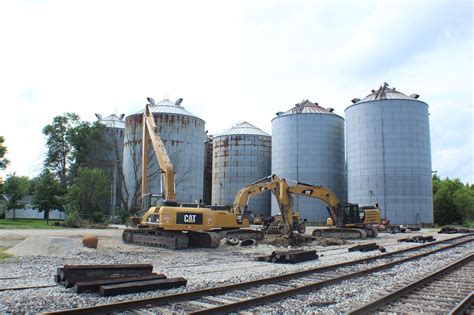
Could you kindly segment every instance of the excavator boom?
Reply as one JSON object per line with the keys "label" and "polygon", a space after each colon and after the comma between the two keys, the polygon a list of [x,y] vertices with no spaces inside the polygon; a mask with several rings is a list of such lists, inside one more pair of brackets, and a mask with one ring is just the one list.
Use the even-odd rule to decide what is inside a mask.
{"label": "excavator boom", "polygon": [[269,190],[273,190],[279,185],[280,179],[275,174],[270,176],[266,177],[246,186],[239,191],[236,195],[230,212],[236,213],[240,213],[241,214],[245,212],[250,197],[254,196]]}
{"label": "excavator boom", "polygon": [[176,197],[174,183],[174,167],[168,155],[163,142],[157,130],[157,128],[150,110],[149,106],[147,104],[143,115],[142,140],[142,195],[148,193],[148,154],[149,141],[151,140],[152,145],[159,164],[160,169],[164,176],[163,177],[164,199],[171,201],[176,200]]}
{"label": "excavator boom", "polygon": [[297,185],[289,186],[288,191],[290,194],[301,195],[309,197],[316,198],[322,201],[326,204],[329,214],[333,222],[336,222],[337,214],[337,206],[339,202],[335,194],[329,189],[325,187],[317,185],[311,185],[299,182],[295,184]]}

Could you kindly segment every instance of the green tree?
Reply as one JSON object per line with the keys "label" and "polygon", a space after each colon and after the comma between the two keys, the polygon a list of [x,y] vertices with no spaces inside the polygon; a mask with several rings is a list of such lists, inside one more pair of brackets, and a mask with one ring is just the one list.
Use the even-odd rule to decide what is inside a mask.
{"label": "green tree", "polygon": [[67,139],[70,144],[72,149],[71,156],[72,163],[69,171],[72,177],[76,177],[79,169],[83,167],[96,168],[104,166],[103,158],[107,150],[111,150],[113,148],[108,148],[104,140],[105,126],[99,122],[92,123],[86,122],[80,122],[78,125],[70,129],[68,133]]}
{"label": "green tree", "polygon": [[465,185],[458,179],[453,180],[448,178],[441,180],[438,176],[433,176],[433,199],[434,219],[435,223],[442,225],[458,222],[470,220],[474,217],[473,211],[474,203],[474,189],[467,184]]}
{"label": "green tree", "polygon": [[44,127],[43,132],[47,139],[46,145],[48,149],[44,163],[45,168],[48,168],[56,177],[60,182],[64,189],[78,174],[79,169],[83,167],[90,167],[94,168],[103,166],[102,158],[106,150],[110,150],[104,143],[105,126],[99,122],[92,123],[81,121],[79,115],[72,113],[66,113],[61,116],[57,116],[53,118],[53,123]]}
{"label": "green tree", "polygon": [[67,183],[67,178],[69,167],[72,161],[72,147],[68,139],[68,135],[71,129],[79,124],[79,116],[74,113],[66,113],[63,115],[54,117],[52,124],[48,125],[43,128],[43,133],[46,137],[46,141],[47,151],[44,163],[45,168],[49,169],[59,180],[63,188],[65,188]]}
{"label": "green tree", "polygon": [[13,219],[16,220],[16,209],[20,209],[24,207],[24,204],[20,202],[22,198],[26,195],[30,187],[30,181],[28,177],[22,176],[17,176],[14,174],[8,176],[5,182],[4,187],[4,192],[8,199],[7,206],[8,209],[13,209]]}
{"label": "green tree", "polygon": [[38,208],[38,210],[44,211],[44,219],[49,221],[49,211],[55,209],[62,210],[62,205],[61,200],[59,196],[62,191],[60,184],[55,178],[53,174],[46,168],[41,175],[35,180],[35,187],[33,197],[33,205]]}
{"label": "green tree", "polygon": [[474,188],[467,184],[461,188],[456,191],[453,195],[453,202],[462,217],[464,222],[467,221],[474,221]]}
{"label": "green tree", "polygon": [[4,145],[4,137],[0,136],[0,170],[2,170],[6,168],[9,163],[9,161],[5,156],[7,152],[7,148]]}
{"label": "green tree", "polygon": [[66,198],[66,205],[68,212],[78,212],[82,217],[87,218],[92,221],[100,221],[100,217],[103,216],[104,210],[107,206],[109,195],[109,185],[107,176],[103,170],[91,168],[83,168],[78,171],[78,176],[74,181],[67,193]]}

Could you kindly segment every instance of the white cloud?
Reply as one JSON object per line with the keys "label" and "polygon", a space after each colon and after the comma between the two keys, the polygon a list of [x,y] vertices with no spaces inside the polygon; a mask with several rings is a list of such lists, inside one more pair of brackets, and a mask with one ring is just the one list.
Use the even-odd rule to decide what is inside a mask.
{"label": "white cloud", "polygon": [[[439,107],[454,103],[463,114],[463,123],[472,125],[472,19],[465,7],[473,9],[469,1],[408,2],[340,1],[258,1],[223,2],[219,1],[49,1],[1,2],[0,7],[0,39],[5,49],[0,50],[0,135],[5,135],[12,164],[7,170],[34,176],[40,169],[44,145],[41,129],[56,115],[71,111],[79,113],[84,119],[94,119],[93,113],[108,114],[115,111],[131,114],[141,109],[148,95],[159,101],[166,93],[173,100],[183,96],[185,109],[203,118],[210,133],[216,133],[240,121],[248,121],[270,133],[272,119],[277,111],[286,110],[305,97],[318,102],[323,106],[335,108],[341,116],[352,98],[364,96],[385,80],[407,93],[418,92],[431,106],[433,163],[445,176],[467,178],[465,170],[438,164],[442,149],[460,154],[472,162],[472,138],[458,136],[467,130],[452,117],[437,113]],[[443,133],[443,119],[449,120],[449,127],[456,140],[451,142]],[[451,165],[469,165],[469,161],[454,160]]]}

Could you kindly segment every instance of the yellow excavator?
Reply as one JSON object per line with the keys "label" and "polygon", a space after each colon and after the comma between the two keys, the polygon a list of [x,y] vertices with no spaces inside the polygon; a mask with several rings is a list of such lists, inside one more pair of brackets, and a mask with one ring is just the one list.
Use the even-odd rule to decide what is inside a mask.
{"label": "yellow excavator", "polygon": [[379,234],[375,226],[380,223],[380,210],[376,208],[370,208],[360,209],[358,204],[354,204],[345,202],[340,202],[334,193],[328,188],[321,186],[307,184],[299,182],[294,182],[290,186],[286,179],[281,179],[278,191],[273,192],[279,195],[277,199],[284,219],[289,225],[293,224],[292,195],[298,195],[315,198],[321,200],[326,204],[330,217],[328,220],[331,226],[326,228],[318,228],[313,231],[313,236],[361,239],[368,237],[375,238]]}
{"label": "yellow excavator", "polygon": [[[258,240],[263,239],[264,235],[262,231],[249,229],[249,220],[243,216],[250,197],[271,189],[272,183],[265,179],[254,183],[245,187],[238,192],[231,207],[217,206],[206,206],[199,204],[180,203],[176,201],[174,175],[174,168],[159,134],[148,104],[143,115],[142,130],[142,179],[141,183],[144,209],[145,213],[138,219],[137,227],[125,229],[122,235],[123,242],[127,243],[175,249],[180,249],[190,247],[218,247],[221,239],[231,235],[236,236],[240,239],[252,238]],[[149,142],[151,142],[163,176],[163,185],[164,191],[162,197],[157,199],[155,205],[151,204],[152,197],[157,197],[148,193],[147,171],[148,167],[147,153],[149,146]]]}

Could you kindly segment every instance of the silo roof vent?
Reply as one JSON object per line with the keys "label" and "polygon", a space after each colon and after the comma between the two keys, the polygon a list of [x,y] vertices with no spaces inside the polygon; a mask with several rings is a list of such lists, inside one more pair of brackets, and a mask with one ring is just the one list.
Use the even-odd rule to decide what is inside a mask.
{"label": "silo roof vent", "polygon": [[317,103],[310,102],[309,100],[304,100],[299,103],[289,110],[283,113],[277,114],[277,116],[282,116],[294,114],[309,113],[319,113],[324,114],[337,115],[332,111],[335,109],[329,108],[325,108],[321,106]]}
{"label": "silo roof vent", "polygon": [[420,96],[417,94],[412,94],[409,96],[401,92],[397,91],[395,87],[391,88],[390,88],[388,83],[384,82],[377,90],[371,90],[371,93],[361,100],[357,98],[353,99],[352,103],[356,104],[356,103],[376,100],[391,99],[416,99]]}
{"label": "silo roof vent", "polygon": [[270,136],[269,134],[265,132],[251,124],[247,122],[243,122],[235,125],[229,128],[223,132],[218,134],[214,136],[214,138],[222,136],[235,135],[253,135]]}
{"label": "silo roof vent", "polygon": [[97,120],[106,126],[106,127],[111,128],[125,128],[125,124],[124,120],[125,114],[121,114],[120,116],[115,115],[117,114],[112,114],[108,116],[103,117],[99,114],[96,113],[95,116],[99,119]]}

